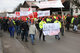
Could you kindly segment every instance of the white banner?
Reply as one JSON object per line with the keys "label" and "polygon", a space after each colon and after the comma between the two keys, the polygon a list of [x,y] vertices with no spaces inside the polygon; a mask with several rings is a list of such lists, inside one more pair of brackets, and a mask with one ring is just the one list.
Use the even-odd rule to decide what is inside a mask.
{"label": "white banner", "polygon": [[20,16],[28,16],[28,9],[26,8],[20,8]]}
{"label": "white banner", "polygon": [[[28,15],[29,11],[28,13],[29,9],[30,8],[20,8],[20,16],[28,16]],[[32,11],[36,11],[36,8],[32,8]]]}
{"label": "white banner", "polygon": [[59,23],[46,23],[48,24],[43,24],[43,31],[44,35],[50,35],[48,36],[58,35],[58,34],[60,31],[60,27]]}
{"label": "white banner", "polygon": [[35,3],[38,7],[42,9],[43,8],[60,8],[64,7],[62,4],[61,0],[54,0],[52,1],[48,1],[37,3]]}
{"label": "white banner", "polygon": [[50,10],[46,10],[48,11],[38,11],[38,17],[49,16],[50,16]]}

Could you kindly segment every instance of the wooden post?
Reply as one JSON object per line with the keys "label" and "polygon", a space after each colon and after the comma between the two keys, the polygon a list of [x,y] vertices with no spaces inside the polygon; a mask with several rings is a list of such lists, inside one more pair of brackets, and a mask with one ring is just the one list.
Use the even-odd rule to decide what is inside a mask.
{"label": "wooden post", "polygon": [[63,12],[61,7],[61,10],[62,20],[64,31],[65,33],[65,26],[63,25],[65,25],[63,17]]}

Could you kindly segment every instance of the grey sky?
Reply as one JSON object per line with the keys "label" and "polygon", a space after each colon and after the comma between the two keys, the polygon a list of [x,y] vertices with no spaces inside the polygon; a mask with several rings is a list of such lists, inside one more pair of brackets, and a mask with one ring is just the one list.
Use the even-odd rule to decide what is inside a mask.
{"label": "grey sky", "polygon": [[22,3],[26,0],[0,0],[0,12],[7,11],[13,11],[14,7],[15,8],[20,4],[18,3]]}

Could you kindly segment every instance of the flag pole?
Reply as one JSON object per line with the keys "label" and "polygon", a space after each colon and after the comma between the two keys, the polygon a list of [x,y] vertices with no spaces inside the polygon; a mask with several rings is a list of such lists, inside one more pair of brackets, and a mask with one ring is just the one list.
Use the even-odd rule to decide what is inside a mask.
{"label": "flag pole", "polygon": [[62,20],[64,31],[65,33],[65,28],[64,23],[63,14],[62,7],[61,10]]}
{"label": "flag pole", "polygon": [[[34,19],[33,11],[32,11],[32,15]],[[30,5],[31,11],[32,9],[31,6],[31,2]]]}

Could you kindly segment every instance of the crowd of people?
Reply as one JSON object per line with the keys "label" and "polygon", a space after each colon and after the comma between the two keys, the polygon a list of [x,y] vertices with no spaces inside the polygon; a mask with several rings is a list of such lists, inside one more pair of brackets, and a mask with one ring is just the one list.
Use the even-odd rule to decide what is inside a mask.
{"label": "crowd of people", "polygon": [[[43,24],[50,23],[59,23],[60,25],[60,31],[62,36],[64,36],[64,31],[66,26],[66,28],[69,32],[70,28],[70,24],[73,24],[73,31],[77,31],[77,27],[80,22],[80,16],[70,16],[69,14],[66,16],[56,15],[41,17],[33,19],[35,18],[33,18],[29,19],[31,18],[27,18],[26,20],[16,18],[14,19],[9,19],[9,17],[5,18],[6,17],[0,18],[0,30],[3,30],[5,33],[5,31],[9,31],[10,35],[10,37],[14,38],[14,35],[15,31],[17,35],[16,38],[18,38],[18,36],[21,36],[21,40],[24,41],[25,39],[25,42],[28,42],[28,39],[26,38],[31,37],[32,44],[34,44],[35,36],[35,35],[38,30],[39,34],[38,33],[39,37],[39,40],[41,40],[42,35],[43,37],[43,41],[47,40],[45,39],[45,35],[43,33]],[[60,34],[56,35],[55,34],[55,39],[56,39],[60,40]]]}

